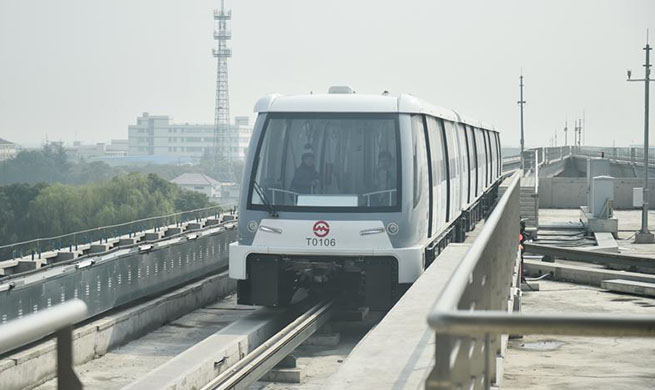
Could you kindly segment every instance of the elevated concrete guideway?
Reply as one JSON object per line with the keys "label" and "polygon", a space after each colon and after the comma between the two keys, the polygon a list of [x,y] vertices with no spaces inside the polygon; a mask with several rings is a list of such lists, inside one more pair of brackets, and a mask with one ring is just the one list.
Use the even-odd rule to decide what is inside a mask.
{"label": "elevated concrete guideway", "polygon": [[[439,256],[373,330],[358,343],[327,383],[331,389],[352,388],[421,388],[445,390],[460,388],[485,389],[504,385],[504,379],[518,377],[506,375],[507,334],[554,333],[565,339],[586,329],[605,335],[655,336],[655,317],[631,318],[604,316],[597,319],[553,312],[553,318],[539,318],[539,305],[523,313],[507,313],[520,308],[518,240],[520,214],[537,228],[541,222],[552,222],[539,209],[544,191],[542,180],[556,176],[569,180],[576,178],[564,175],[584,164],[575,161],[582,158],[560,149],[543,155],[551,158],[540,160],[539,153],[534,154],[533,167],[527,166],[527,176],[520,178],[517,171],[498,187],[499,198],[490,215],[479,222],[463,243],[450,242],[438,249]],[[83,275],[101,270],[102,266],[118,259],[127,259],[126,267],[118,266],[113,274],[92,275],[82,279],[76,292],[65,291],[65,295],[90,296],[91,309],[98,313],[108,308],[103,295],[122,291],[118,286],[139,281],[139,286],[146,286],[155,274],[169,275],[174,269],[192,278],[205,270],[218,271],[225,262],[225,245],[234,238],[235,221],[205,223],[198,221],[182,226],[173,225],[152,231],[151,240],[135,242],[143,237],[140,233],[123,247],[118,240],[104,240],[97,254],[90,249],[79,257],[55,262],[39,273],[11,276],[10,280],[24,282],[4,290],[6,296],[14,296],[39,280],[38,275],[53,276],[61,268],[72,274]],[[640,278],[635,272],[622,274],[618,271],[601,270],[596,266],[593,273],[600,287],[606,274],[620,280],[614,288],[652,290],[641,284],[652,282],[652,275]],[[39,381],[52,376],[43,370],[52,368],[53,361],[40,368],[36,361],[21,367],[18,359],[3,359],[5,373],[12,372],[14,383],[21,383],[21,370],[41,370]],[[155,370],[151,374],[131,372],[131,379],[140,379],[157,387],[158,372],[168,372],[168,366],[161,361],[141,365]],[[189,353],[178,350],[169,357],[171,362],[187,362],[203,354],[192,353],[198,342],[183,344]],[[534,259],[525,262],[525,270],[555,269],[567,264],[542,262]],[[38,305],[50,305],[56,298],[57,290],[47,288]],[[203,363],[207,368],[207,381],[212,378],[220,353]],[[41,348],[26,353],[45,358],[49,350]],[[33,310],[32,300],[15,313]],[[176,300],[190,306],[189,300],[176,292]],[[179,384],[188,383],[181,365]],[[570,266],[577,272],[587,272],[586,267]],[[527,335],[538,344],[547,339]],[[553,279],[563,275],[564,271],[552,271]],[[222,340],[227,345],[233,341],[230,334]],[[90,349],[88,341],[84,354],[87,362]],[[101,346],[103,353],[112,354],[108,346]],[[147,296],[155,292],[144,288],[142,292]],[[83,334],[94,334],[87,325]],[[222,294],[229,292],[232,287],[225,285]],[[95,373],[87,373],[86,378],[95,378]],[[648,311],[627,311],[644,315]],[[84,367],[98,367],[91,361]],[[546,292],[552,284],[544,283]],[[592,376],[595,369],[586,367]],[[138,382],[132,388],[142,387]]]}
{"label": "elevated concrete guideway", "polygon": [[[534,177],[535,169],[538,165],[539,208],[576,208],[587,204],[587,159],[606,159],[609,163],[609,170],[606,174],[614,178],[614,208],[620,210],[634,209],[633,204],[633,188],[643,188],[643,157],[639,148],[604,148],[584,147],[580,148],[566,147],[555,147],[551,148],[538,148],[525,151],[526,167],[526,177]],[[649,183],[649,202],[655,205],[655,180]],[[649,171],[651,176],[655,175],[655,158],[651,158]]]}

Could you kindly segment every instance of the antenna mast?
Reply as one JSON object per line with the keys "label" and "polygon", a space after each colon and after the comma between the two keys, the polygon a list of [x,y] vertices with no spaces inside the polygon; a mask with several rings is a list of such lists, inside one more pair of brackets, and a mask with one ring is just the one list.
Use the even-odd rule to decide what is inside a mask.
{"label": "antenna mast", "polygon": [[231,18],[231,10],[225,11],[224,0],[221,0],[221,6],[220,10],[214,10],[214,19],[217,23],[217,28],[212,35],[217,42],[217,49],[212,50],[213,55],[217,60],[216,96],[215,101],[215,127],[214,131],[213,148],[214,170],[220,173],[221,179],[229,181],[233,181],[232,172],[232,155],[230,149],[231,142],[230,127],[228,72],[227,59],[232,56],[232,52],[227,46],[227,41],[231,39],[231,32],[227,27],[227,23]]}

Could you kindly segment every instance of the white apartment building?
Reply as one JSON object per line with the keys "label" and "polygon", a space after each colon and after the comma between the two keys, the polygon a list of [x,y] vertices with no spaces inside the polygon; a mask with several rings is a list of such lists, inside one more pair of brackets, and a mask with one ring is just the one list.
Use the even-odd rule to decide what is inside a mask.
{"label": "white apartment building", "polygon": [[128,140],[113,139],[109,144],[104,143],[88,144],[84,144],[79,141],[75,141],[72,146],[66,148],[70,159],[74,161],[84,160],[89,161],[102,160],[106,158],[110,158],[123,157],[127,156],[128,148]]}
{"label": "white apartment building", "polygon": [[0,161],[7,160],[12,158],[16,156],[18,152],[18,148],[17,145],[4,139],[0,138]]}
{"label": "white apartment building", "polygon": [[[143,156],[147,155],[164,156],[182,161],[198,162],[205,153],[210,151],[213,146],[214,134],[214,124],[206,124],[172,123],[170,116],[160,115],[151,115],[144,113],[137,118],[137,124],[128,126],[128,156]],[[249,117],[236,117],[234,124],[231,124],[227,139],[230,144],[229,149],[234,160],[244,160],[252,129],[249,125]]]}

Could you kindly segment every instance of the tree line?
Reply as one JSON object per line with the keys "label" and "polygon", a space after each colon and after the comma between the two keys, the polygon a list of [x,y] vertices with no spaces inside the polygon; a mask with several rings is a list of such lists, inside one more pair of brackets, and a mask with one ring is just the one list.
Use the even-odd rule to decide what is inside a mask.
{"label": "tree line", "polygon": [[[205,155],[198,165],[141,164],[113,167],[104,162],[98,161],[89,162],[84,160],[74,162],[70,160],[66,150],[59,144],[47,144],[40,150],[21,151],[14,158],[0,162],[0,185],[7,185],[17,183],[26,183],[30,184],[43,183],[83,184],[106,181],[116,176],[133,172],[138,172],[146,174],[155,174],[166,180],[170,180],[184,173],[202,173],[217,178],[214,166]],[[243,169],[243,162],[237,162],[234,167],[235,173],[233,181],[240,182]]]}
{"label": "tree line", "polygon": [[212,205],[204,194],[184,190],[154,174],[128,173],[119,175],[105,181],[78,185],[55,183],[16,183],[0,187],[0,245],[44,237],[50,237],[92,228],[122,223],[144,218],[207,207]]}

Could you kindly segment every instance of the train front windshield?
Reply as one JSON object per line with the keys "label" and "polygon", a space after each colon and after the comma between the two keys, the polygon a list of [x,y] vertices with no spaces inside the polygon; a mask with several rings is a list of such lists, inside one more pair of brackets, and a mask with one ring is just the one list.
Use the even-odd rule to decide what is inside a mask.
{"label": "train front windshield", "polygon": [[264,138],[258,144],[249,191],[249,208],[266,210],[268,204],[279,210],[294,210],[299,211],[311,208],[322,208],[367,211],[385,211],[398,210],[400,202],[400,156],[398,116],[390,114],[361,114],[331,113],[319,114],[275,113],[269,115],[262,133]]}

